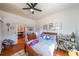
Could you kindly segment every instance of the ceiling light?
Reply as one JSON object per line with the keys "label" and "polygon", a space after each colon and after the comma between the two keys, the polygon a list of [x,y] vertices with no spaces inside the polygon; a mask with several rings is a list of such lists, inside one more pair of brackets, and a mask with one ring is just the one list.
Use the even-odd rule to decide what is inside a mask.
{"label": "ceiling light", "polygon": [[35,10],[31,9],[29,10],[32,12]]}

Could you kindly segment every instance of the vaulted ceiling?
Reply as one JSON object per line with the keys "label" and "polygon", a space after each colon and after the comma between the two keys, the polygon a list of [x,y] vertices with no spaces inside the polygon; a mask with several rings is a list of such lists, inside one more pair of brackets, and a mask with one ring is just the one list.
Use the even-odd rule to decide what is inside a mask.
{"label": "vaulted ceiling", "polygon": [[30,10],[24,10],[21,8],[27,7],[29,6],[25,4],[27,3],[0,3],[0,10],[1,10],[11,13],[25,17],[30,18],[36,20],[43,18],[55,13],[66,9],[71,7],[75,5],[79,5],[78,4],[74,4],[62,3],[38,3],[36,7],[37,8],[42,10],[42,12],[35,11],[35,13],[33,15]]}

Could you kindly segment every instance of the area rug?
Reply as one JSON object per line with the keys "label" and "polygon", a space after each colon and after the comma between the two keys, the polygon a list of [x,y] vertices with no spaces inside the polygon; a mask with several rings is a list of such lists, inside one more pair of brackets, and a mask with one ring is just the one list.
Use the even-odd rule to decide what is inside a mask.
{"label": "area rug", "polygon": [[28,56],[28,54],[23,51],[25,50],[21,50],[17,52],[10,56]]}

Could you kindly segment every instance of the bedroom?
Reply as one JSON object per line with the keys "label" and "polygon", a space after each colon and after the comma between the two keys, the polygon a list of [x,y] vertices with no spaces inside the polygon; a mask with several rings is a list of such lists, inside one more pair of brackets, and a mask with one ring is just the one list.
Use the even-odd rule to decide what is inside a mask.
{"label": "bedroom", "polygon": [[[41,54],[37,53],[33,50],[33,48],[31,48],[26,45],[25,45],[25,41],[27,43],[27,40],[26,39],[29,38],[30,41],[31,39],[37,39],[38,36],[40,36],[41,33],[44,34],[44,37],[49,38],[50,36],[55,35],[55,36],[58,36],[55,38],[55,41],[54,44],[57,46],[53,47],[53,45],[51,45],[52,47],[49,48],[51,52],[52,51],[51,54],[53,54],[54,51],[53,51],[54,49],[52,49],[56,47],[56,49],[60,49],[60,50],[56,50],[55,54],[56,54],[56,56],[59,56],[60,55],[60,56],[65,56],[65,53],[66,53],[66,56],[68,56],[68,53],[71,53],[71,54],[69,54],[70,55],[72,56],[73,53],[74,53],[74,55],[78,56],[75,54],[77,52],[78,55],[78,49],[79,49],[78,47],[78,41],[79,41],[78,39],[79,32],[78,31],[79,31],[79,26],[78,25],[79,25],[78,21],[79,22],[78,18],[79,19],[79,16],[78,15],[79,15],[79,4],[75,3],[73,4],[73,3],[39,3],[34,7],[37,8],[43,11],[40,12],[39,11],[35,10],[32,9],[32,10],[30,10],[29,9],[27,10],[27,9],[26,10],[23,10],[23,8],[29,8],[29,6],[26,3],[3,3],[2,4],[0,3],[0,50],[2,54],[2,51],[1,50],[2,50],[2,43],[4,40],[9,39],[13,40],[15,42],[12,44],[17,45],[18,43],[20,43],[21,46],[20,46],[21,49],[19,51],[22,49],[23,50],[25,48],[26,54],[28,52],[28,55],[41,55]],[[42,50],[42,51],[44,51],[43,53],[45,56],[49,56],[50,54],[48,51],[47,54],[45,53],[44,52],[46,52],[48,47],[46,47],[46,49],[45,49],[46,51]],[[24,39],[21,39],[21,41],[19,42],[18,36],[20,32],[20,34],[23,34],[24,36],[20,37]],[[12,50],[10,51],[9,50],[6,50],[6,51],[9,51],[9,52],[5,52],[5,53],[3,53],[5,56],[6,54],[9,55],[10,54],[9,52],[12,52]],[[75,50],[77,50],[76,52],[71,52],[72,49],[75,47],[76,47]],[[51,41],[51,43],[53,42],[50,40],[47,39],[47,41],[44,39],[45,40],[45,43],[49,42],[49,41]],[[30,35],[26,36],[27,33],[33,34],[29,36]],[[16,54],[20,55],[18,53],[18,51],[15,53],[15,56],[17,56]],[[58,53],[62,50],[63,52],[61,54]],[[17,50],[20,49],[15,47],[14,49],[17,49]],[[19,29],[19,24],[21,28],[21,30]],[[8,47],[6,46],[6,48],[8,48],[8,49],[12,47]],[[67,43],[68,42],[68,44],[65,46],[65,43]],[[44,49],[41,45],[40,48],[43,48]],[[48,46],[45,44],[45,46]],[[31,49],[31,50],[28,50],[28,49]],[[75,36],[77,37],[75,38]],[[75,39],[77,39],[76,41]],[[38,40],[36,40],[38,42]],[[39,49],[39,47],[37,49]],[[36,44],[34,45],[35,46]],[[21,31],[21,30],[23,30]],[[74,34],[76,34],[74,35]],[[57,38],[57,40],[56,39]],[[71,47],[70,46],[71,45]],[[32,51],[30,52],[30,51]],[[65,52],[65,51],[67,51]],[[31,52],[33,52],[31,53]],[[34,14],[33,13],[34,13]],[[36,34],[36,35],[35,35]],[[37,36],[37,37],[36,37]],[[74,37],[74,38],[73,38]],[[38,38],[39,39],[39,38]],[[75,38],[75,39],[74,38]],[[23,41],[23,42],[22,42]],[[50,44],[50,43],[49,43]],[[21,44],[22,44],[22,45]],[[73,46],[72,46],[73,45]],[[67,46],[67,47],[66,47]],[[22,47],[22,48],[21,47]],[[65,48],[64,47],[65,47]],[[77,49],[76,48],[77,48]],[[16,51],[16,50],[15,50]],[[63,50],[64,50],[64,51]],[[38,52],[38,51],[37,51]],[[33,53],[33,54],[32,54]],[[12,55],[13,55],[13,54]]]}

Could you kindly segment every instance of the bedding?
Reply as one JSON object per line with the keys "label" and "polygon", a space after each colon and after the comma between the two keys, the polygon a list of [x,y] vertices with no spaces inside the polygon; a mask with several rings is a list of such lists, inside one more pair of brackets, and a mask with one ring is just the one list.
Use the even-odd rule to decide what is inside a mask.
{"label": "bedding", "polygon": [[[40,56],[38,55],[47,56],[51,56],[52,55],[53,57],[53,53],[56,48],[57,50],[57,41],[56,43],[57,38],[57,34],[55,33],[49,32],[45,32],[43,33],[37,37],[37,36],[33,34],[28,36],[31,37],[30,41],[27,37],[26,44],[28,45],[25,45],[25,51],[27,51],[29,55],[34,56]],[[32,38],[33,37],[35,38]]]}
{"label": "bedding", "polygon": [[45,34],[40,34],[39,37],[40,38],[44,40],[53,40],[56,36],[57,35],[53,35]]}
{"label": "bedding", "polygon": [[[44,34],[39,36],[39,38],[38,39],[44,43],[50,44],[50,43],[56,43],[56,35],[48,35],[48,34]],[[47,36],[49,37],[47,39],[45,38]],[[50,43],[47,42],[50,42]],[[44,36],[45,36],[45,37]]]}
{"label": "bedding", "polygon": [[[54,50],[56,47],[54,43],[48,42],[48,44],[44,42],[39,40],[39,42],[34,45],[30,45],[30,47],[41,55],[46,56],[52,56],[50,55],[54,56],[53,55]],[[32,39],[30,43],[34,41]],[[29,45],[29,44],[28,43],[28,45]]]}
{"label": "bedding", "polygon": [[40,41],[37,39],[36,39],[29,41],[27,44],[30,46],[32,46],[38,43]]}
{"label": "bedding", "polygon": [[5,39],[3,40],[8,39],[15,41],[14,42],[13,44],[17,44],[18,40],[17,41],[18,37],[16,34],[12,34],[14,35],[10,35],[2,38]]}

